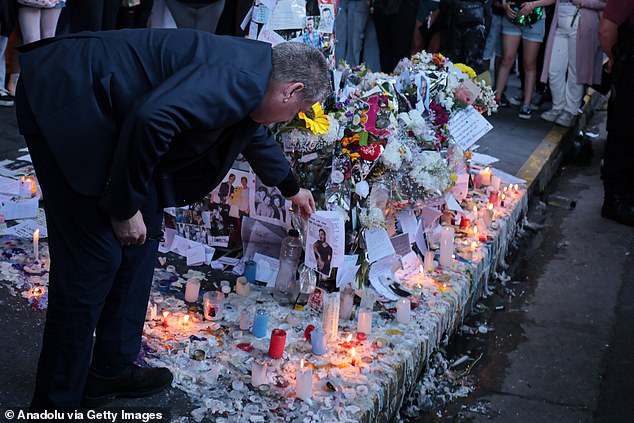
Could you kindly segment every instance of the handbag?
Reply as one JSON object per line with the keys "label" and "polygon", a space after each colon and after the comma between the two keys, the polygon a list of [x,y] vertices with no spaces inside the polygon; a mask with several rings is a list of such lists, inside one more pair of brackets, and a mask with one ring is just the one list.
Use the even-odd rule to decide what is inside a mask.
{"label": "handbag", "polygon": [[59,0],[17,0],[18,3],[24,6],[35,8],[52,8],[56,6],[59,2]]}
{"label": "handbag", "polygon": [[478,1],[467,1],[457,0],[453,2],[452,15],[452,23],[457,26],[463,28],[486,24],[485,23],[485,18],[484,5]]}
{"label": "handbag", "polygon": [[[515,18],[510,21],[514,24],[520,26],[531,26],[535,23],[542,19],[544,15],[544,11],[543,7],[537,7],[531,11],[528,15],[521,16],[519,15]],[[515,12],[519,12],[523,3],[526,3],[522,1],[513,3],[512,8]]]}
{"label": "handbag", "polygon": [[374,0],[372,3],[372,10],[380,13],[384,15],[393,15],[397,14],[400,9],[402,4],[402,0]]}

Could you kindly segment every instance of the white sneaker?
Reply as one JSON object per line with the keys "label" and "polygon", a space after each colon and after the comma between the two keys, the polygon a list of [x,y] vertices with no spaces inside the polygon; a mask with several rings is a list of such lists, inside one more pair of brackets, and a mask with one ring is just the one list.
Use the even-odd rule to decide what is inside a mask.
{"label": "white sneaker", "polygon": [[572,113],[565,111],[563,111],[557,118],[555,121],[556,124],[567,128],[571,128],[574,124],[576,119],[576,115],[573,115]]}
{"label": "white sneaker", "polygon": [[561,110],[551,109],[542,113],[541,112],[540,118],[548,122],[552,123],[556,121],[559,116],[562,112]]}

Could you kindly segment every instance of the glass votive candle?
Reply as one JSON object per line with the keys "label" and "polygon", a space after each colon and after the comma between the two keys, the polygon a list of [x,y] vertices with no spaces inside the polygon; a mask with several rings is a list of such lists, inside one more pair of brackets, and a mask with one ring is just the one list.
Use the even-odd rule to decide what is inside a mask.
{"label": "glass votive candle", "polygon": [[222,319],[223,304],[224,302],[224,296],[222,292],[216,291],[209,291],[204,294],[203,298],[204,312],[204,316],[205,320],[213,321]]}
{"label": "glass votive candle", "polygon": [[245,262],[244,273],[244,275],[249,283],[254,284],[256,283],[256,276],[257,264],[254,260],[249,260]]}

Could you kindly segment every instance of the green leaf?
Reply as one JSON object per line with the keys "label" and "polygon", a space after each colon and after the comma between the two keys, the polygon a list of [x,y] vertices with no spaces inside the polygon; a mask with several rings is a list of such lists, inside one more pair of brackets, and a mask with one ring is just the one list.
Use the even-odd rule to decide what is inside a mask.
{"label": "green leaf", "polygon": [[368,144],[368,139],[369,135],[368,132],[364,131],[363,130],[360,134],[359,144],[362,146],[367,146]]}

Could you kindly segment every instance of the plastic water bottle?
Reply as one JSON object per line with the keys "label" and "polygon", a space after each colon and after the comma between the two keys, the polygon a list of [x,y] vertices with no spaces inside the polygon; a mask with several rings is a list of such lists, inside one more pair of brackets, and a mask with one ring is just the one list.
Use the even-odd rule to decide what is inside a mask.
{"label": "plastic water bottle", "polygon": [[293,293],[298,291],[299,286],[296,276],[299,261],[302,250],[302,245],[299,236],[298,230],[291,229],[282,242],[280,253],[280,265],[275,284],[274,297],[280,304],[287,304],[295,299],[290,297]]}

